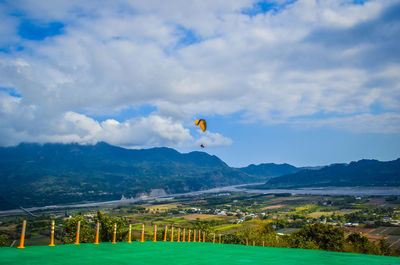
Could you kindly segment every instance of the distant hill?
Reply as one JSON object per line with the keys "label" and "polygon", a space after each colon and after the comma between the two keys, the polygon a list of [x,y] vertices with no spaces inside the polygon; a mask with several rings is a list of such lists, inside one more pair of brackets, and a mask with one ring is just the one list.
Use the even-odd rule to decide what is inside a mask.
{"label": "distant hill", "polygon": [[126,149],[109,145],[105,143],[99,143],[94,145],[62,144],[21,144],[14,147],[0,147],[0,209],[35,206],[70,203],[75,202],[120,199],[122,195],[126,197],[135,197],[144,192],[148,193],[157,189],[161,189],[167,193],[178,193],[229,185],[265,181],[267,178],[247,174],[239,170],[230,167],[217,157],[203,152],[194,152],[183,154],[169,148],[155,148],[139,150]]}
{"label": "distant hill", "polygon": [[307,187],[345,186],[400,186],[400,158],[396,160],[387,162],[382,162],[375,160],[362,160],[348,164],[335,164],[324,167],[318,170],[313,169],[313,170],[306,169],[299,172],[278,177],[268,180],[266,184],[257,187],[260,188],[284,188]]}
{"label": "distant hill", "polygon": [[290,174],[295,173],[301,170],[301,169],[285,163],[285,164],[263,163],[262,164],[256,165],[252,164],[246,167],[240,168],[238,169],[241,171],[248,174],[255,176],[265,177],[269,179],[275,177]]}

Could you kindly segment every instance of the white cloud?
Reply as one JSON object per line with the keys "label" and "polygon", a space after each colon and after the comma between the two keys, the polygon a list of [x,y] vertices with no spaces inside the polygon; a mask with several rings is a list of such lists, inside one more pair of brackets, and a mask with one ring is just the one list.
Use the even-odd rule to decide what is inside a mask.
{"label": "white cloud", "polygon": [[106,141],[111,144],[128,147],[175,146],[180,146],[178,145],[193,138],[190,135],[189,130],[184,128],[180,123],[175,122],[170,118],[166,118],[154,115],[128,120],[121,123],[115,120],[111,119],[106,120],[100,123],[83,115],[71,112],[68,112],[65,116],[65,121],[73,126],[70,130],[73,134],[75,142],[86,144],[89,143],[95,143],[101,141]]}
{"label": "white cloud", "polygon": [[30,109],[19,109],[20,99],[8,96],[0,96],[0,123],[8,125],[0,131],[2,136],[0,142],[3,145],[12,145],[22,141],[35,142],[61,142],[63,143],[74,142],[82,144],[93,144],[101,141],[105,141],[111,144],[128,147],[138,147],[167,146],[178,147],[183,143],[191,142],[193,139],[188,130],[183,127],[181,123],[175,121],[171,118],[162,117],[155,115],[131,119],[121,122],[111,119],[99,122],[85,115],[73,112],[67,112],[63,115],[55,117],[51,116],[45,121],[31,115],[34,110]]}
{"label": "white cloud", "polygon": [[[13,87],[22,98],[0,95],[0,113],[2,145],[22,141],[67,141],[88,142],[105,140],[116,144],[133,146],[170,145],[178,146],[190,142],[192,137],[182,124],[198,115],[224,115],[240,112],[244,121],[262,121],[266,123],[313,124],[313,122],[347,130],[341,118],[314,121],[316,114],[345,115],[351,119],[372,118],[371,106],[380,105],[384,116],[392,117],[398,114],[400,103],[398,68],[400,70],[398,43],[399,21],[390,17],[387,10],[399,10],[399,1],[369,1],[362,5],[354,5],[347,1],[297,1],[276,12],[271,12],[250,17],[241,13],[242,9],[251,7],[254,1],[181,1],[112,1],[97,2],[93,4],[79,1],[25,1],[0,4],[0,18],[5,18],[0,28],[0,45],[23,46],[23,51],[0,54],[0,86]],[[18,36],[16,17],[7,16],[11,11],[23,13],[28,18],[43,22],[60,21],[65,24],[63,34],[40,41],[25,40]],[[158,108],[151,116],[132,118],[127,116],[125,121],[108,120],[101,122],[89,117],[117,112],[124,108],[149,104]],[[396,126],[389,130],[382,122],[372,126],[365,122],[365,130],[379,133],[398,132]],[[210,145],[230,145],[229,139],[214,132],[206,137]],[[191,31],[192,45],[182,44],[184,29]]]}
{"label": "white cloud", "polygon": [[400,113],[385,113],[383,114],[363,114],[347,117],[328,118],[323,120],[303,121],[296,121],[301,126],[316,127],[320,127],[327,126],[357,133],[400,133]]}
{"label": "white cloud", "polygon": [[[84,115],[71,112],[67,112],[64,118],[67,124],[71,124],[70,132],[72,132],[75,139],[74,142],[85,143],[83,144],[105,141],[112,144],[129,147],[172,146],[178,146],[182,143],[192,140],[189,130],[184,128],[180,123],[174,121],[170,118],[161,117],[156,115],[152,115],[135,119],[131,119],[123,122],[119,122],[113,119],[106,120],[100,123],[91,118],[89,118]],[[63,132],[63,136],[67,133]],[[64,124],[63,120],[61,123]]]}

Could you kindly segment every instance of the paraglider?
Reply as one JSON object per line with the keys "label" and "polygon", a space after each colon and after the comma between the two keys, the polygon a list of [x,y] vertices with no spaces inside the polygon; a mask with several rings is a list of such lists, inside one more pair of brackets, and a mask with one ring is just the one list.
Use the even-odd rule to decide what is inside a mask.
{"label": "paraglider", "polygon": [[[195,123],[196,126],[200,126],[201,130],[204,132],[206,131],[207,127],[206,121],[203,119],[198,119],[200,120],[196,120]],[[200,145],[201,148],[205,148],[205,145],[203,144]]]}
{"label": "paraglider", "polygon": [[207,127],[206,122],[204,119],[198,119],[200,120],[196,120],[195,123],[196,126],[200,126],[200,128],[201,128],[203,132],[205,132]]}

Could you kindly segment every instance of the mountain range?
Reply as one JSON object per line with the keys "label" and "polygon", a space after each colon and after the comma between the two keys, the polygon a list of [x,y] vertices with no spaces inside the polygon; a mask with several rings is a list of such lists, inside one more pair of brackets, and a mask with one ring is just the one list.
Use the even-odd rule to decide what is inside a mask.
{"label": "mountain range", "polygon": [[234,168],[229,166],[216,156],[201,152],[180,153],[173,149],[164,147],[138,150],[121,148],[102,142],[95,145],[61,144],[33,144],[25,143],[12,147],[0,147],[0,210],[22,207],[40,206],[81,202],[114,200],[123,197],[135,197],[148,194],[180,193],[230,185],[263,182],[267,182],[261,187],[283,187],[336,186],[352,186],[359,185],[370,186],[400,186],[400,159],[389,162],[381,162],[374,160],[363,160],[346,164],[332,165],[320,168],[298,168],[288,164],[269,164],[251,165],[241,168]]}
{"label": "mountain range", "polygon": [[279,176],[295,173],[301,171],[301,168],[297,168],[297,167],[287,164],[261,163],[263,164],[256,165],[252,164],[246,167],[240,168],[238,169],[241,171],[250,175],[264,177],[270,179]]}
{"label": "mountain range", "polygon": [[329,186],[344,187],[362,186],[366,187],[379,186],[383,187],[386,186],[400,186],[400,158],[392,161],[383,162],[375,160],[361,160],[356,162],[352,162],[348,164],[335,164],[323,167],[319,170],[311,169],[306,169],[290,174],[278,177],[268,180],[266,184],[258,186],[261,188],[287,188],[310,187],[325,187]]}
{"label": "mountain range", "polygon": [[[231,168],[218,157],[202,152],[192,152],[185,154],[180,153],[173,149],[164,147],[138,150],[121,148],[102,142],[95,145],[61,144],[30,144],[24,143],[14,147],[0,147],[0,209],[70,203],[86,201],[98,201],[119,199],[123,197],[134,197],[151,193],[179,193],[237,184],[260,182],[266,181],[270,176],[269,167],[264,168],[265,172],[260,171],[255,174],[250,174],[235,168]],[[285,166],[279,171],[279,165],[272,165],[274,177],[288,173]]]}

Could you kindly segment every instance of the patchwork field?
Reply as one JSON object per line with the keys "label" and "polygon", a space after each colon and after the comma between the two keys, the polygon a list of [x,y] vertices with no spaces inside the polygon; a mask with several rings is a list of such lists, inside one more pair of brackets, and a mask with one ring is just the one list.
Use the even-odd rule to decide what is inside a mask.
{"label": "patchwork field", "polygon": [[394,235],[400,235],[400,228],[398,227],[380,227],[374,230],[374,231],[369,234],[374,235],[379,235],[383,236]]}

